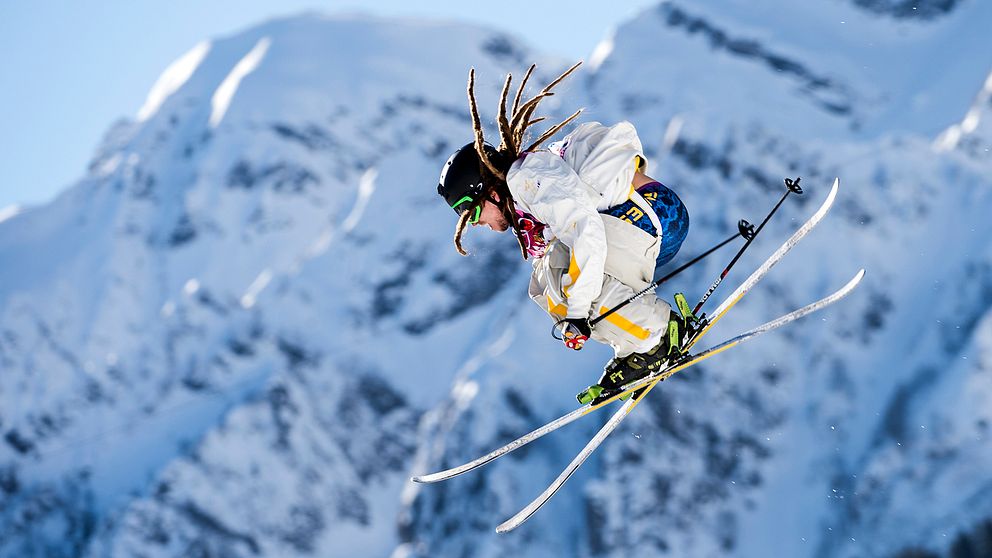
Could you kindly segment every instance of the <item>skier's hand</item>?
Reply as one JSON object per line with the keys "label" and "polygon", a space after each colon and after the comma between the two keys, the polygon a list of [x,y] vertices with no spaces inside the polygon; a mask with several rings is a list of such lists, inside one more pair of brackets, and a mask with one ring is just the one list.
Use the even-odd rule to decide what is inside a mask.
{"label": "skier's hand", "polygon": [[583,318],[567,318],[561,322],[562,339],[566,347],[575,350],[581,350],[591,334],[591,329],[588,320]]}

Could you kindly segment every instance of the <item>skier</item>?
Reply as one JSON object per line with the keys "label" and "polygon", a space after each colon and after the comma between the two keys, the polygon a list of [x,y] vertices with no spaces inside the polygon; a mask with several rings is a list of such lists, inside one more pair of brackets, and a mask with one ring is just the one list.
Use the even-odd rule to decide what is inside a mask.
{"label": "skier", "polygon": [[596,122],[582,124],[560,141],[540,150],[539,146],[581,113],[581,109],[521,150],[525,130],[544,118],[530,119],[539,102],[580,65],[581,61],[558,77],[533,98],[521,104],[520,95],[535,66],[531,66],[518,89],[508,118],[506,104],[512,76],[506,76],[497,118],[501,142],[498,148],[485,142],[474,92],[474,69],[470,71],[467,91],[476,141],[463,146],[447,160],[440,175],[438,192],[459,216],[453,243],[459,253],[467,255],[460,242],[467,225],[486,226],[498,233],[513,229],[524,259],[533,258],[533,272],[528,290],[530,297],[556,320],[566,347],[579,351],[589,338],[611,345],[615,352],[598,382],[576,396],[583,404],[661,369],[680,345],[687,321],[658,297],[640,297],[591,328],[589,322],[650,285],[656,268],[674,258],[688,231],[688,212],[676,194],[646,174],[647,162],[634,127],[627,121],[608,127]]}

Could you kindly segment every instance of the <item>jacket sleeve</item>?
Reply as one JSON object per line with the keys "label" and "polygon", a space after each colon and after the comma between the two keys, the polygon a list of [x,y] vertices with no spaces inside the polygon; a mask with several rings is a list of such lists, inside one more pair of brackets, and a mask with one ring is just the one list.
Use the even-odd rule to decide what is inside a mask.
{"label": "jacket sleeve", "polygon": [[557,239],[570,248],[570,260],[567,276],[562,279],[563,293],[567,299],[567,318],[589,318],[591,304],[601,293],[607,249],[605,230],[602,218],[596,210],[596,199],[600,196],[581,181],[576,173],[557,155],[547,150],[529,154],[511,168],[507,175],[507,181],[516,203],[548,227]]}

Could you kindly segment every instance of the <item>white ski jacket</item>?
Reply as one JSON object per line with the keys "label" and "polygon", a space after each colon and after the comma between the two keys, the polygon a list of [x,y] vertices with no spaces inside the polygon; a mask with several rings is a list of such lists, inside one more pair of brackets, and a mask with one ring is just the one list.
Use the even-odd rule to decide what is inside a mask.
{"label": "white ski jacket", "polygon": [[655,237],[614,217],[599,212],[631,199],[651,217],[660,235],[661,227],[649,205],[632,187],[634,172],[647,168],[641,143],[632,124],[623,121],[609,128],[595,121],[581,125],[561,141],[551,144],[547,150],[528,153],[513,163],[505,178],[517,207],[544,223],[556,239],[569,248],[570,255],[566,277],[562,277],[561,290],[569,318],[588,318],[593,313],[591,306],[601,293],[605,272],[631,287],[644,288],[651,282],[661,237]]}

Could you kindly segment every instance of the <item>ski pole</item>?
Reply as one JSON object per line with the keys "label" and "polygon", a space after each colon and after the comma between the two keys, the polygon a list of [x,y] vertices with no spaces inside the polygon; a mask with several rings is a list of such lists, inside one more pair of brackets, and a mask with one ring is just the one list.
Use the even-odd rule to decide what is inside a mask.
{"label": "ski pole", "polygon": [[753,240],[783,203],[790,193],[794,192],[801,195],[803,192],[799,184],[801,177],[797,177],[795,181],[785,178],[786,192],[745,243],[731,261],[697,304],[691,313],[695,316],[699,316],[699,312],[704,304],[727,275],[731,269],[747,249]]}
{"label": "ski pole", "polygon": [[[628,304],[642,297],[679,273],[703,259],[739,236],[745,237],[746,242],[697,304],[692,313],[695,317],[703,305],[712,294],[746,250],[756,236],[783,203],[790,193],[802,194],[803,192],[799,184],[801,177],[797,177],[795,181],[785,178],[786,192],[756,229],[743,218],[738,224],[738,232],[667,275],[654,282],[641,291],[633,295],[605,313],[589,321],[590,328]],[[566,320],[561,318],[552,328],[552,337],[561,340],[555,334]]]}
{"label": "ski pole", "polygon": [[659,286],[677,275],[737,238],[740,237],[748,238],[754,234],[754,226],[742,219],[738,224],[738,232],[714,246],[668,274],[652,283],[647,287],[632,296],[605,313],[590,321],[590,326],[593,326],[630,303],[642,297]]}

